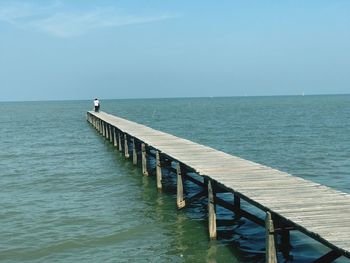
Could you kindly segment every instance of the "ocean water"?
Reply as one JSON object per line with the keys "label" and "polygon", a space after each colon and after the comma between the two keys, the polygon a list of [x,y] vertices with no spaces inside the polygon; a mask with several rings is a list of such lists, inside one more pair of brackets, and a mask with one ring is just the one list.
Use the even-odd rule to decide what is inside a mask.
{"label": "ocean water", "polygon": [[[176,210],[175,189],[170,183],[162,193],[156,191],[155,177],[143,177],[139,168],[135,167],[86,122],[86,111],[92,109],[92,101],[65,101],[61,102],[6,102],[0,103],[0,226],[0,262],[264,262],[264,230],[244,219],[239,219],[231,226],[219,226],[219,241],[208,241],[205,200],[198,202],[181,211]],[[101,100],[102,110],[217,149],[350,193],[350,95],[345,95],[326,96],[245,97],[237,98],[204,98],[125,100]],[[309,262],[327,252],[327,248],[300,234],[292,232],[292,257],[286,262]],[[218,210],[218,218],[234,218],[226,211]],[[336,262],[349,262],[345,258]]]}

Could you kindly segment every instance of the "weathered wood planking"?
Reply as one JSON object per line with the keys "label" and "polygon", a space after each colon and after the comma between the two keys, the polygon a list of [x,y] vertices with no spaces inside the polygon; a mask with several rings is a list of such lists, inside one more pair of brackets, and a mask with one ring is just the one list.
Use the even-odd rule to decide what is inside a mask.
{"label": "weathered wood planking", "polygon": [[118,129],[129,137],[136,138],[143,143],[178,162],[184,164],[200,175],[215,181],[229,191],[239,195],[265,211],[271,212],[290,222],[299,230],[333,249],[341,251],[345,256],[350,257],[350,195],[310,181],[279,171],[275,169],[240,158],[191,141],[174,136],[125,119],[102,112],[98,113],[88,112],[92,115]]}

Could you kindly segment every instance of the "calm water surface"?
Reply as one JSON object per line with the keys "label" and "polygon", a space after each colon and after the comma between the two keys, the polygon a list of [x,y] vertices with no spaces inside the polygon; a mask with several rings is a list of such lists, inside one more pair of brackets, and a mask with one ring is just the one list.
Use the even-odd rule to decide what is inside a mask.
{"label": "calm water surface", "polygon": [[[142,177],[140,172],[105,140],[86,122],[85,113],[92,108],[92,101],[73,101],[69,102],[30,102],[0,103],[1,114],[0,119],[0,262],[238,262],[264,262],[264,230],[243,219],[237,220],[235,225],[219,227],[219,242],[208,242],[205,200],[180,211],[176,209],[174,187],[169,184],[163,193],[157,193],[154,178]],[[180,99],[118,100],[102,100],[103,110],[244,158],[255,161],[329,186],[350,194],[350,96],[333,96],[216,98]],[[326,252],[325,248],[302,235],[292,234],[292,262],[308,262]],[[219,218],[233,219],[232,215],[222,210],[218,210]]]}

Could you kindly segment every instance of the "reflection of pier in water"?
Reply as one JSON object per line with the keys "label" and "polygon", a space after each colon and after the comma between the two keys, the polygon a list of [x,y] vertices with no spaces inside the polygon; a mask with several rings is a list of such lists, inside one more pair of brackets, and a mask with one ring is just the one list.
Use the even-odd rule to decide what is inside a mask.
{"label": "reflection of pier in water", "polygon": [[[291,249],[290,238],[290,231],[299,231],[328,247],[330,251],[315,262],[329,262],[342,256],[350,258],[350,196],[325,186],[246,160],[225,153],[148,127],[137,123],[102,112],[87,112],[87,119],[102,135],[122,151],[126,158],[131,158],[135,165],[141,164],[143,175],[147,176],[152,173],[156,174],[157,188],[162,189],[164,181],[163,176],[166,171],[168,175],[175,174],[172,179],[176,185],[176,196],[178,209],[182,209],[191,203],[207,197],[208,203],[208,226],[210,239],[217,239],[217,224],[226,221],[216,217],[218,207],[234,212],[236,218],[245,218],[266,229],[266,262],[277,262],[277,252],[281,252],[284,258],[288,258]],[[254,207],[255,214],[245,208],[247,202]],[[194,193],[190,193],[189,189],[199,189]],[[197,186],[189,188],[189,184]],[[155,171],[150,170],[152,165]]]}

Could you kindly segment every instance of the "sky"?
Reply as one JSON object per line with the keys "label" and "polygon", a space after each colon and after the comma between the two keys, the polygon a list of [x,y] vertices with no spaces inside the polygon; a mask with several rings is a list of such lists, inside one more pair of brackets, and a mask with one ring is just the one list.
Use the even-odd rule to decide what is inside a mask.
{"label": "sky", "polygon": [[264,0],[222,0],[218,1],[202,0],[147,0],[73,0],[0,0],[0,101],[55,100],[73,100],[99,98],[104,99],[225,96],[253,96],[319,94],[339,94],[350,93],[350,0]]}

